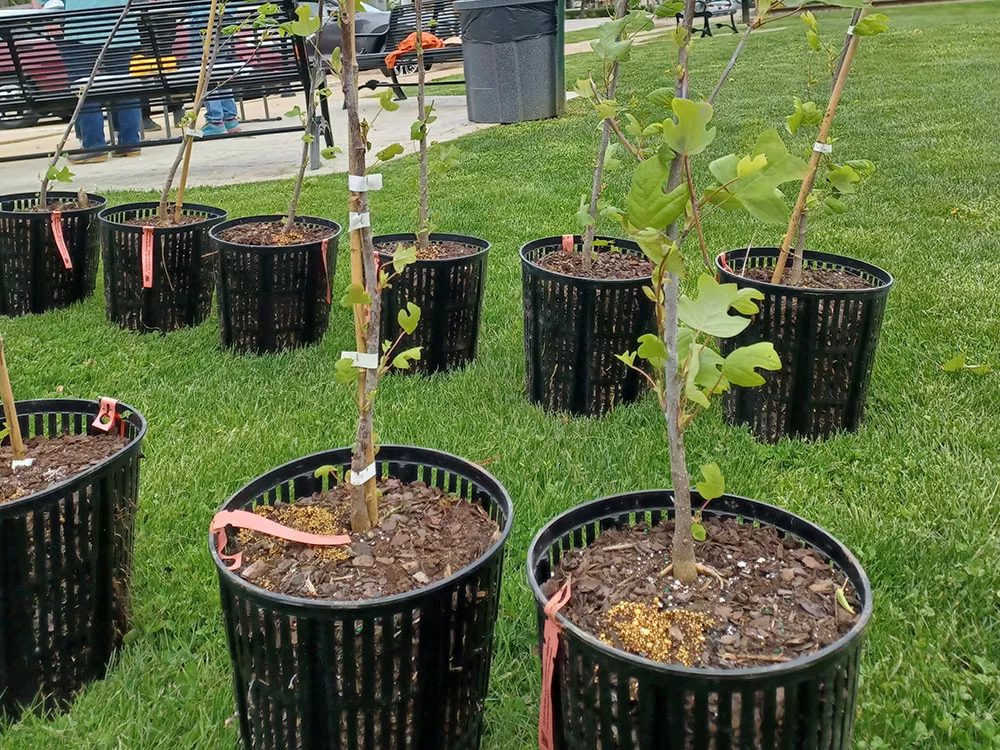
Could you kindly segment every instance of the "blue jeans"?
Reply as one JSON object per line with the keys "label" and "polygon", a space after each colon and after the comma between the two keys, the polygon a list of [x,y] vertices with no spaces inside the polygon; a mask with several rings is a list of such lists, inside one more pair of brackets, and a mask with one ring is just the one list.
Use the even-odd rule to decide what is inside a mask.
{"label": "blue jeans", "polygon": [[[140,145],[142,120],[140,103],[136,98],[117,102],[111,106],[110,117],[111,125],[117,133],[117,143],[123,147],[134,147]],[[107,144],[104,123],[104,116],[99,102],[91,100],[84,104],[76,123],[76,133],[84,149],[103,149]],[[72,46],[68,45],[66,52],[71,53],[64,58],[68,75],[73,79],[86,79],[90,74],[97,51],[88,49],[91,45],[78,44]],[[127,74],[129,67],[129,55],[116,55],[110,60],[106,59],[101,71],[106,74]]]}
{"label": "blue jeans", "polygon": [[224,121],[230,121],[238,119],[238,114],[236,104],[231,95],[231,91],[223,91],[218,94],[228,95],[227,98],[217,99],[208,99],[205,103],[205,123],[219,125]]}

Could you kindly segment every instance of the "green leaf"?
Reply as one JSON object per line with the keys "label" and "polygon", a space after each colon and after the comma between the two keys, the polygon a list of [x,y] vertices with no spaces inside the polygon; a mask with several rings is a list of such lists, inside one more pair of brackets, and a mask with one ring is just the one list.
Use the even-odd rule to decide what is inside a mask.
{"label": "green leaf", "polygon": [[678,311],[680,320],[693,330],[722,338],[732,337],[743,331],[750,323],[749,319],[729,314],[729,309],[739,293],[737,284],[719,284],[712,275],[705,273],[698,278],[698,296],[694,299],[682,294],[679,300]]}
{"label": "green leaf", "polygon": [[684,11],[684,4],[683,0],[670,0],[656,6],[653,12],[657,18],[664,18],[673,17]]}
{"label": "green leaf", "polygon": [[401,328],[408,334],[413,334],[417,327],[421,316],[421,308],[412,302],[407,302],[407,306],[406,310],[400,310],[397,317],[398,322]]}
{"label": "green leaf", "polygon": [[390,89],[385,89],[379,96],[379,101],[381,108],[388,112],[392,112],[398,110],[400,106],[398,103],[393,100],[393,91]]}
{"label": "green leaf", "polygon": [[665,366],[667,359],[667,352],[664,344],[657,334],[644,334],[638,338],[639,346],[637,352],[639,357],[649,362],[654,368],[659,369]]}
{"label": "green leaf", "polygon": [[725,377],[733,384],[744,387],[755,387],[765,383],[764,378],[757,372],[756,368],[774,371],[782,369],[780,359],[771,342],[760,342],[737,348],[725,358],[722,370]]}
{"label": "green leaf", "polygon": [[795,134],[801,125],[813,126],[817,126],[822,123],[823,113],[815,102],[811,101],[806,102],[802,102],[799,97],[793,97],[795,111],[786,118],[786,128],[791,134]]}
{"label": "green leaf", "polygon": [[856,193],[854,184],[860,182],[861,178],[850,165],[844,164],[831,169],[827,175],[827,179],[830,183],[839,193],[848,194]]}
{"label": "green leaf", "polygon": [[873,13],[860,20],[854,27],[854,35],[859,36],[875,36],[888,30],[888,17],[880,13]]}
{"label": "green leaf", "polygon": [[852,615],[855,614],[855,610],[851,607],[846,598],[845,592],[844,588],[838,587],[836,590],[836,599],[838,604],[845,610]]}
{"label": "green leaf", "polygon": [[342,74],[343,70],[342,52],[340,47],[336,47],[331,54],[330,66],[333,73],[338,76]]}
{"label": "green leaf", "polygon": [[809,30],[806,33],[807,44],[812,51],[818,52],[820,48],[820,39],[818,34],[815,31]]}
{"label": "green leaf", "polygon": [[74,175],[67,166],[62,167],[61,169],[54,166],[49,166],[46,172],[46,179],[51,182],[53,181],[58,182],[67,183],[71,182]]}
{"label": "green leaf", "polygon": [[706,129],[706,125],[712,120],[713,109],[711,104],[682,98],[675,98],[671,103],[671,107],[678,122],[668,120],[663,123],[663,140],[675,153],[689,156],[701,153],[712,143],[716,134],[716,128]]}
{"label": "green leaf", "polygon": [[356,382],[358,378],[358,370],[354,368],[351,358],[342,358],[335,363],[334,376],[334,382],[341,384],[350,384]]}
{"label": "green leaf", "polygon": [[800,15],[800,20],[807,25],[808,28],[812,31],[818,33],[818,24],[813,13],[809,11],[803,11]]}
{"label": "green leaf", "polygon": [[332,147],[326,147],[321,150],[321,157],[326,160],[333,159],[344,152],[338,147],[334,146]]}
{"label": "green leaf", "polygon": [[303,4],[297,7],[296,11],[296,20],[286,22],[281,25],[281,29],[290,34],[301,37],[306,37],[310,36],[318,31],[320,27],[320,20],[318,16],[313,16],[311,10],[308,5]]}
{"label": "green leaf", "polygon": [[672,224],[683,214],[689,203],[689,194],[686,186],[682,184],[669,193],[663,192],[669,173],[669,167],[657,156],[643,161],[634,169],[629,193],[627,197],[626,210],[629,225],[635,230],[648,228],[663,229]]}
{"label": "green leaf", "polygon": [[393,270],[397,273],[402,273],[406,267],[416,262],[416,255],[417,251],[415,246],[411,246],[405,247],[400,243],[393,254],[392,262]]}
{"label": "green leaf", "polygon": [[724,478],[719,465],[717,462],[712,462],[700,467],[704,480],[696,483],[696,487],[702,499],[706,501],[710,501],[722,496],[725,491],[725,487]]}
{"label": "green leaf", "polygon": [[649,92],[646,97],[650,103],[669,109],[674,97],[674,88],[661,87]]}
{"label": "green leaf", "polygon": [[377,160],[385,162],[390,160],[397,155],[400,155],[405,152],[401,144],[395,143],[376,153]]}
{"label": "green leaf", "polygon": [[699,523],[692,523],[691,527],[691,531],[693,539],[698,542],[704,542],[707,538],[707,533],[705,527]]}
{"label": "green leaf", "polygon": [[410,139],[414,141],[419,141],[425,138],[427,132],[425,122],[418,120],[411,124],[410,129]]}
{"label": "green leaf", "polygon": [[963,353],[951,359],[942,365],[942,369],[946,372],[955,372],[964,371],[971,372],[975,374],[987,374],[993,371],[989,365],[976,365],[967,363],[966,353]]}
{"label": "green leaf", "polygon": [[310,133],[306,133],[301,136],[301,140],[306,143],[311,143],[315,141],[315,135]]}
{"label": "green leaf", "polygon": [[735,298],[731,304],[732,308],[745,315],[752,315],[759,312],[759,308],[755,301],[763,299],[765,295],[759,290],[749,287],[744,288],[740,288]]}
{"label": "green leaf", "polygon": [[820,0],[824,4],[838,7],[857,8],[861,8],[871,0]]}
{"label": "green leaf", "polygon": [[835,214],[844,214],[846,211],[846,205],[840,199],[830,196],[824,202],[825,207]]}
{"label": "green leaf", "polygon": [[626,25],[632,20],[627,16],[607,22],[601,24],[598,30],[598,39],[591,42],[591,46],[598,58],[608,62],[626,62],[629,58],[630,49],[632,45],[632,40],[626,39],[618,39],[623,35]]}
{"label": "green leaf", "polygon": [[619,360],[629,367],[635,367],[635,360],[637,356],[637,352],[627,352],[623,354],[616,354],[615,358]]}
{"label": "green leaf", "polygon": [[594,93],[589,79],[578,79],[577,82],[575,91],[579,97],[590,100],[594,98]]}
{"label": "green leaf", "polygon": [[349,309],[356,305],[366,305],[371,303],[371,297],[360,283],[353,283],[348,286],[347,290],[341,299],[341,306]]}
{"label": "green leaf", "polygon": [[283,115],[288,118],[297,118],[302,117],[303,113],[300,107],[297,105],[287,112]]}
{"label": "green leaf", "polygon": [[[318,479],[324,477],[330,477],[335,476],[337,469],[331,465],[324,465],[317,468],[314,472],[314,477]],[[351,360],[344,358],[349,362]]]}
{"label": "green leaf", "polygon": [[710,404],[708,397],[698,388],[697,382],[700,371],[701,363],[700,359],[703,347],[698,344],[692,343],[689,347],[689,354],[683,359],[686,366],[685,395],[688,400],[705,408],[709,408]]}
{"label": "green leaf", "polygon": [[415,347],[403,351],[396,355],[392,362],[392,366],[397,369],[409,369],[411,361],[420,360],[422,347]]}
{"label": "green leaf", "polygon": [[700,363],[699,370],[695,379],[695,384],[701,388],[708,399],[715,395],[729,390],[730,383],[722,372],[724,361],[723,357],[709,346],[703,346],[699,344],[700,354],[699,359]]}

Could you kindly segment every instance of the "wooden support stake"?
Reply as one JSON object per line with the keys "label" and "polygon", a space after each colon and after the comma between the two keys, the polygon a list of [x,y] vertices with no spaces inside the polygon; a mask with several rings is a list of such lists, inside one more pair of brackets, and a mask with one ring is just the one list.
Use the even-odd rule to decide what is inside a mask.
{"label": "wooden support stake", "polygon": [[20,461],[25,459],[25,450],[19,424],[5,356],[2,336],[0,336],[0,390],[6,423],[9,431],[14,461]]}
{"label": "wooden support stake", "polygon": [[[771,284],[780,284],[787,262],[789,252],[796,236],[796,232],[809,195],[812,190],[816,174],[822,155],[820,151],[814,148],[809,164],[807,173],[804,179],[785,235],[781,246],[780,253],[771,280]],[[843,92],[857,46],[859,37],[851,34],[849,43],[816,140],[816,144],[826,144],[834,116]],[[861,13],[858,20],[864,17],[866,11]]]}

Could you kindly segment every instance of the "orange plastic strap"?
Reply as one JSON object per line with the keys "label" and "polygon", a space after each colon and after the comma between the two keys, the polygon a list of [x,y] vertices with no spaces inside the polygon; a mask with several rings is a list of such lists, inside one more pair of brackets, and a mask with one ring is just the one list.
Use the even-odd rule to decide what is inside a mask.
{"label": "orange plastic strap", "polygon": [[101,397],[99,401],[99,406],[98,413],[91,425],[94,428],[106,433],[110,433],[119,418],[117,412],[117,408],[118,400],[106,397]]}
{"label": "orange plastic strap", "polygon": [[142,231],[141,252],[142,280],[144,289],[151,289],[153,286],[153,265],[154,243],[154,227],[150,226],[143,226]]}
{"label": "orange plastic strap", "polygon": [[328,239],[323,239],[321,243],[321,253],[323,266],[326,279],[326,284],[327,288],[326,293],[326,303],[330,305],[332,298],[332,281],[329,274],[327,254],[328,252]]}
{"label": "orange plastic strap", "polygon": [[558,652],[561,627],[556,619],[557,612],[567,604],[571,596],[571,581],[568,577],[566,583],[549,601],[544,609],[545,619],[542,658],[542,688],[538,729],[538,742],[540,750],[554,750],[554,736],[552,701],[552,685],[555,662]]}
{"label": "orange plastic strap", "polygon": [[234,555],[225,555],[224,550],[228,542],[226,528],[230,526],[252,530],[274,537],[297,543],[319,546],[338,546],[351,544],[351,538],[347,535],[330,536],[307,533],[280,524],[248,511],[237,510],[235,511],[219,511],[211,521],[210,532],[217,533],[217,550],[220,558],[224,560],[229,570],[236,571],[242,566],[242,553],[238,552]]}
{"label": "orange plastic strap", "polygon": [[57,209],[52,211],[51,216],[51,228],[54,241],[63,261],[64,265],[67,270],[73,270],[72,260],[65,241],[63,230],[62,213]]}
{"label": "orange plastic strap", "polygon": [[563,251],[570,253],[574,252],[575,243],[575,239],[574,235],[562,235],[562,247]]}
{"label": "orange plastic strap", "polygon": [[728,263],[727,257],[726,256],[726,252],[722,252],[718,257],[721,266],[728,272],[732,272],[732,270]]}

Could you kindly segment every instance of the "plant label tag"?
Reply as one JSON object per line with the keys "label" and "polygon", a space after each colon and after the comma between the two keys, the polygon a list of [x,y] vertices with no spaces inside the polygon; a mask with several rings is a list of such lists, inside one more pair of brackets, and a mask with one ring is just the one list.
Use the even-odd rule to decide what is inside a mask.
{"label": "plant label tag", "polygon": [[542,664],[542,688],[538,728],[538,742],[540,750],[554,750],[554,736],[552,701],[552,686],[555,663],[558,652],[561,627],[556,619],[556,614],[569,601],[571,594],[571,581],[567,578],[566,584],[549,600],[543,611],[546,617],[544,628],[543,645],[541,658]]}
{"label": "plant label tag", "polygon": [[321,255],[324,272],[326,279],[326,295],[325,300],[327,304],[330,304],[332,299],[332,281],[330,277],[328,265],[328,239],[323,239],[321,242]]}
{"label": "plant label tag", "polygon": [[350,212],[349,217],[349,230],[352,231],[371,226],[370,221],[370,213],[366,212],[358,213],[354,212]]}
{"label": "plant label tag", "polygon": [[72,270],[72,260],[65,241],[63,230],[62,212],[56,208],[51,215],[51,225],[52,235],[59,253],[63,262],[65,269]]}
{"label": "plant label tag", "polygon": [[816,141],[813,145],[813,151],[826,154],[831,154],[833,149],[832,144],[821,143]]}
{"label": "plant label tag", "polygon": [[379,363],[379,359],[377,354],[372,354],[364,352],[348,351],[344,351],[340,354],[342,359],[346,358],[351,360],[354,367],[362,369],[374,370],[378,369]]}
{"label": "plant label tag", "polygon": [[199,129],[186,128],[185,131],[185,135],[189,137],[196,138],[203,138],[203,131]]}
{"label": "plant label tag", "polygon": [[372,463],[358,474],[353,471],[350,471],[350,483],[355,486],[359,486],[374,478],[376,474],[376,464]]}
{"label": "plant label tag", "polygon": [[353,192],[364,192],[381,190],[383,186],[383,175],[379,173],[368,175],[366,176],[348,175],[349,190]]}
{"label": "plant label tag", "polygon": [[575,239],[574,235],[562,235],[562,249],[564,252],[571,253],[574,251],[575,243]]}
{"label": "plant label tag", "polygon": [[11,465],[13,470],[16,471],[21,468],[26,468],[31,467],[34,463],[36,459],[34,458],[27,458],[22,460],[12,460]]}
{"label": "plant label tag", "polygon": [[228,538],[226,532],[227,527],[247,529],[285,540],[303,544],[318,546],[339,546],[351,544],[350,535],[321,535],[300,531],[265,518],[252,512],[243,510],[219,511],[213,518],[210,525],[210,533],[217,533],[217,552],[230,571],[237,571],[242,566],[242,553],[238,552],[232,555],[225,554]]}
{"label": "plant label tag", "polygon": [[117,412],[117,408],[118,400],[106,397],[100,397],[98,413],[91,425],[93,428],[106,433],[110,433],[113,428],[118,417]]}
{"label": "plant label tag", "polygon": [[142,285],[144,289],[151,289],[153,286],[153,266],[154,244],[154,227],[150,226],[142,226],[141,255]]}

